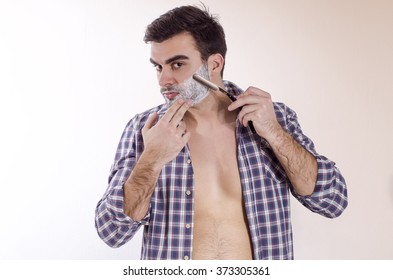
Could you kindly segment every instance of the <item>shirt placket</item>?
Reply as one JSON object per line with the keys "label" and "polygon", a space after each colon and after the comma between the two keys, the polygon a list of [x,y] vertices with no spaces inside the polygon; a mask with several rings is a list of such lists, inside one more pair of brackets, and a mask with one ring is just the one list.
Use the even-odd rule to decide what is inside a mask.
{"label": "shirt placket", "polygon": [[184,193],[183,194],[185,207],[184,228],[185,236],[183,242],[183,253],[182,257],[184,260],[188,260],[192,259],[192,242],[193,238],[194,216],[194,177],[191,158],[188,146],[185,146],[184,150],[185,170],[184,174],[185,176],[184,181],[185,179],[185,188],[183,189]]}

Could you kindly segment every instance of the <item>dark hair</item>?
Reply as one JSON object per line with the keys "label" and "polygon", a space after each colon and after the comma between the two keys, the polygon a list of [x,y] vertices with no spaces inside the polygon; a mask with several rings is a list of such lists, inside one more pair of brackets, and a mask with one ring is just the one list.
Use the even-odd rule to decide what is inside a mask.
{"label": "dark hair", "polygon": [[[202,5],[203,9],[193,6],[183,6],[175,8],[162,15],[151,23],[147,28],[145,33],[144,40],[146,43],[151,42],[162,42],[180,33],[185,32],[190,33],[196,43],[197,48],[201,54],[201,59],[206,62],[210,55],[218,53],[225,57],[227,49],[224,31],[217,18],[209,13],[206,7]],[[223,75],[223,71],[222,69],[221,75]]]}

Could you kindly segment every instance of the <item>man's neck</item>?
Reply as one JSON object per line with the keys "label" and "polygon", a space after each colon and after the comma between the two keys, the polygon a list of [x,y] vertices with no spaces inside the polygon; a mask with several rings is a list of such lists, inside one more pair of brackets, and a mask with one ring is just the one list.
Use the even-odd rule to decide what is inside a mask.
{"label": "man's neck", "polygon": [[191,107],[186,114],[185,117],[186,122],[196,126],[212,124],[225,124],[232,123],[236,120],[237,112],[231,112],[227,109],[231,102],[229,98],[221,92],[215,91],[216,92],[210,91],[208,96],[200,103]]}

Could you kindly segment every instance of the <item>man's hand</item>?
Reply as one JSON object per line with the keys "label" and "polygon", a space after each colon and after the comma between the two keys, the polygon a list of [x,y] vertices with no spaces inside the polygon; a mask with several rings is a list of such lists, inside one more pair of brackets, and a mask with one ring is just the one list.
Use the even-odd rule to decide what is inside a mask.
{"label": "man's hand", "polygon": [[190,137],[190,133],[186,128],[185,122],[183,120],[184,115],[190,107],[189,103],[183,100],[177,100],[168,110],[162,118],[157,122],[158,115],[155,113],[151,114],[148,118],[145,125],[142,130],[142,134],[144,142],[144,150],[145,156],[148,155],[153,161],[157,167],[161,169],[163,165],[175,158],[180,151],[186,144]]}
{"label": "man's hand", "polygon": [[186,144],[190,137],[190,132],[187,131],[184,121],[182,120],[184,115],[191,105],[183,100],[178,100],[172,105],[161,119],[157,122],[158,114],[154,113],[149,116],[142,130],[142,134],[144,142],[144,151],[138,161],[129,177],[124,185],[124,213],[135,221],[143,219],[148,211],[152,194],[163,165],[175,158],[180,151]]}
{"label": "man's hand", "polygon": [[238,118],[241,123],[245,126],[248,126],[248,122],[252,121],[256,131],[261,137],[268,139],[271,134],[281,129],[281,127],[277,120],[274,109],[272,100],[270,94],[264,91],[254,87],[249,87],[245,92],[238,96],[237,100],[231,104],[228,108],[231,111],[242,108],[239,113]]}
{"label": "man's hand", "polygon": [[257,133],[268,141],[274,152],[277,158],[283,167],[297,194],[305,196],[313,193],[317,177],[317,163],[316,159],[288,134],[281,126],[278,122],[276,117],[272,100],[270,94],[254,87],[249,87],[240,97],[227,108],[231,111],[243,107],[240,111],[238,117],[240,121],[244,126],[248,126],[248,121],[252,121]]}

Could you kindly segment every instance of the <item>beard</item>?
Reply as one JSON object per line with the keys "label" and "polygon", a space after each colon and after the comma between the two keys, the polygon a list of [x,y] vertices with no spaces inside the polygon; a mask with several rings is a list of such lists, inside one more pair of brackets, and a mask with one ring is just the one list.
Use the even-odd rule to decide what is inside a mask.
{"label": "beard", "polygon": [[[194,80],[192,76],[189,79],[185,80],[182,84],[165,87],[160,88],[163,95],[167,105],[170,106],[177,100],[181,98],[182,99],[187,101],[191,101],[192,106],[200,103],[204,99],[208,96],[209,89],[203,85]],[[196,73],[205,79],[210,80],[209,78],[208,65],[205,63],[203,63]],[[166,92],[174,92],[178,93],[175,98],[171,99],[167,98],[165,95]]]}

